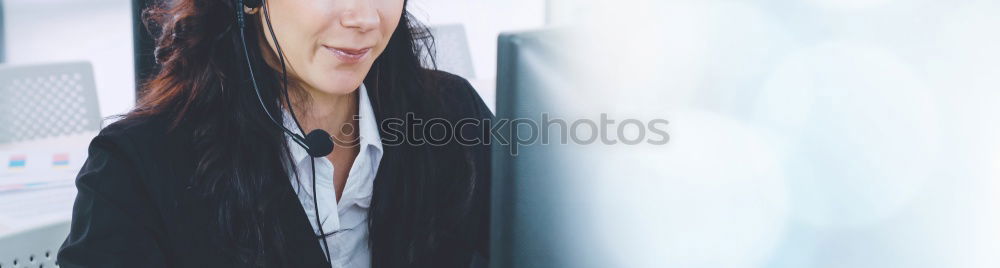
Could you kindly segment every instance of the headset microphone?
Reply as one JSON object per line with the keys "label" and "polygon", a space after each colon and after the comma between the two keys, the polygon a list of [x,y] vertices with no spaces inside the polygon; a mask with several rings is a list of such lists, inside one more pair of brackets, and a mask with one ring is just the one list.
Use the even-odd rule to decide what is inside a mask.
{"label": "headset microphone", "polygon": [[327,155],[331,153],[334,147],[334,144],[331,138],[331,135],[325,131],[320,129],[317,129],[310,132],[305,138],[305,144],[309,146],[306,149],[310,156],[315,157],[322,157]]}

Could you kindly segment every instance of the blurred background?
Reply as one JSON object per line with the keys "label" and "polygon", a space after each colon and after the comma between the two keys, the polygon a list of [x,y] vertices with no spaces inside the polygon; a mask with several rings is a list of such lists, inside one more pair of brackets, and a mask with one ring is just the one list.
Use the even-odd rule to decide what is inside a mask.
{"label": "blurred background", "polygon": [[[494,192],[494,204],[514,204],[494,214],[495,267],[1000,267],[1000,47],[1000,2],[984,0],[705,0],[689,1],[617,0],[411,0],[410,11],[434,29],[438,39],[439,67],[469,79],[500,118],[517,114],[504,109],[529,107],[525,100],[506,97],[509,89],[535,93],[547,104],[530,111],[557,112],[572,118],[606,113],[617,119],[669,119],[670,143],[574,147],[552,159],[550,147],[538,147],[506,160],[534,165],[511,165],[509,169],[532,167],[494,177],[494,184],[510,184]],[[133,0],[4,0],[0,1],[2,68],[0,74],[0,224],[0,267],[45,261],[66,235],[58,231],[68,218],[74,191],[71,181],[86,155],[85,147],[105,117],[126,112],[134,105],[136,68],[134,55]],[[501,33],[520,33],[555,28],[573,29],[574,38],[554,43],[569,57],[551,60],[552,43],[512,42],[524,46],[516,56],[497,47]],[[510,70],[534,74],[536,80],[505,85]],[[72,98],[32,87],[75,89]],[[79,124],[25,122],[34,117],[68,120]],[[68,112],[45,114],[44,105],[74,108]],[[506,68],[502,60],[517,57],[516,67]]]}
{"label": "blurred background", "polygon": [[600,152],[595,169],[608,172],[586,184],[593,186],[580,192],[597,201],[579,214],[591,232],[601,238],[598,262],[633,267],[1000,267],[998,182],[1000,175],[1000,30],[1000,3],[993,1],[864,0],[808,0],[704,1],[592,1],[578,10],[578,19],[595,38],[580,55],[589,61],[601,87],[584,98],[618,115],[669,118],[671,142],[664,146],[612,147]]}

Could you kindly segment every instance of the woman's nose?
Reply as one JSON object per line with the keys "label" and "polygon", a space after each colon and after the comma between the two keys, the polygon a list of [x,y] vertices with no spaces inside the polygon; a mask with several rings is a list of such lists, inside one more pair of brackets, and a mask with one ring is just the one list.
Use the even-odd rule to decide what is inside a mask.
{"label": "woman's nose", "polygon": [[345,6],[340,17],[341,25],[347,28],[354,28],[362,32],[366,32],[372,30],[377,29],[380,23],[380,15],[377,9],[373,7],[370,0],[348,0],[341,3],[347,6]]}

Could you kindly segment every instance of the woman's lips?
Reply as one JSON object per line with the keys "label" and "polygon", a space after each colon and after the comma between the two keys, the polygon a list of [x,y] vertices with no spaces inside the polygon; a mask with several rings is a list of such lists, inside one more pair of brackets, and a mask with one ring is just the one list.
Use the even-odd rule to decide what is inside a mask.
{"label": "woman's lips", "polygon": [[368,55],[371,48],[354,49],[346,48],[340,48],[324,46],[327,50],[332,52],[340,61],[347,63],[356,63],[361,61],[364,57]]}

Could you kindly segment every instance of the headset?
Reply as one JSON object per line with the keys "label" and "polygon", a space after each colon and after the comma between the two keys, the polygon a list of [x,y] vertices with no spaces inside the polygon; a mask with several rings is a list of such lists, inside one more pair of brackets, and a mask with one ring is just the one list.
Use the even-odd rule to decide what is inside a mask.
{"label": "headset", "polygon": [[[322,157],[328,155],[333,149],[334,145],[328,133],[321,129],[314,130],[304,137],[289,130],[277,122],[267,109],[262,99],[255,77],[248,51],[245,35],[245,31],[246,25],[244,11],[239,8],[244,6],[251,9],[258,8],[262,6],[264,0],[237,0],[237,21],[239,25],[240,36],[248,70],[254,90],[262,108],[272,123],[273,123],[287,134],[298,144],[306,150],[311,157]],[[288,102],[287,83],[287,73],[285,69],[284,57],[273,31],[268,17],[267,21],[269,30],[276,45],[282,67],[283,90],[286,102]],[[288,107],[297,126],[302,130],[290,104]]]}
{"label": "headset", "polygon": [[[250,79],[261,107],[272,123],[292,138],[293,141],[306,150],[311,157],[312,185],[313,206],[316,217],[316,223],[320,234],[316,237],[321,239],[326,260],[330,261],[330,253],[326,238],[336,233],[327,234],[323,229],[319,214],[317,197],[315,174],[315,158],[327,156],[332,152],[334,145],[330,135],[322,129],[315,129],[304,137],[293,132],[277,122],[266,107],[262,98],[255,78],[246,40],[245,31],[246,25],[244,7],[251,9],[262,8],[264,0],[237,0],[235,5],[239,33]],[[270,22],[266,5],[263,9],[268,29],[277,50],[282,69],[282,88],[286,104],[297,128],[302,132],[302,128],[296,117],[288,96],[287,83],[287,73],[284,56]]]}

